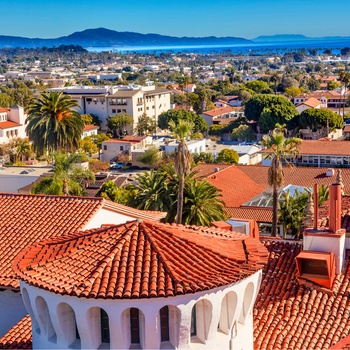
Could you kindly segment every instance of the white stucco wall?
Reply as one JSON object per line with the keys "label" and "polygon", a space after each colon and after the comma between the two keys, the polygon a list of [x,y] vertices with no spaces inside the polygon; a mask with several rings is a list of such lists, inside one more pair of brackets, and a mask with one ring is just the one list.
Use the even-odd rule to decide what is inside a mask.
{"label": "white stucco wall", "polygon": [[134,220],[137,218],[126,215],[125,215],[108,210],[104,209],[102,209],[98,211],[96,215],[92,218],[84,229],[84,230],[102,227],[100,226],[104,224],[108,225],[111,224],[115,225],[124,223],[127,221]]}
{"label": "white stucco wall", "polygon": [[[197,293],[165,298],[112,300],[108,299],[89,299],[66,296],[48,292],[21,282],[21,289],[24,296],[25,304],[32,319],[33,329],[33,349],[46,348],[57,349],[71,347],[91,348],[96,349],[101,346],[104,348],[123,349],[130,347],[130,333],[129,314],[130,308],[138,308],[140,315],[140,343],[142,349],[158,349],[165,346],[177,349],[253,349],[253,321],[252,310],[261,281],[261,270],[253,275],[234,284]],[[170,343],[165,344],[160,342],[160,321],[159,310],[165,306],[169,306],[169,323]],[[99,311],[101,307],[109,316],[110,344],[101,344]],[[191,325],[192,309],[196,304],[196,319],[197,335],[191,337]],[[75,319],[80,335],[80,340],[75,339]]]}
{"label": "white stucco wall", "polygon": [[0,174],[0,192],[13,193],[18,193],[19,189],[32,183],[36,180],[38,179],[39,175],[35,176],[25,175],[13,175],[15,174],[4,175]]}
{"label": "white stucco wall", "polygon": [[28,313],[23,303],[21,295],[19,291],[16,293],[10,290],[5,290],[0,292],[0,338],[14,325],[18,322]]}

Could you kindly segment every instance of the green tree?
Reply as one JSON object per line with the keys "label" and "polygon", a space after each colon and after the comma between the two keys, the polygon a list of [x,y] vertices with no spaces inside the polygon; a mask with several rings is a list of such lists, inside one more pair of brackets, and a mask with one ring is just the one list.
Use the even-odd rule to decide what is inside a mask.
{"label": "green tree", "polygon": [[138,118],[138,122],[136,127],[135,130],[139,136],[155,133],[156,129],[156,124],[155,120],[148,116],[146,115],[148,114],[144,113]]}
{"label": "green tree", "polygon": [[102,146],[102,142],[107,140],[111,137],[104,133],[100,133],[98,134],[94,134],[90,136],[91,141],[97,146],[99,154],[99,160],[100,158],[100,153]]}
{"label": "green tree", "polygon": [[[298,114],[298,113],[294,105],[286,98],[282,96],[268,95],[260,95],[253,96],[245,105],[245,115],[248,120],[252,120],[258,122],[263,131],[271,130],[271,125],[278,123],[282,124],[287,123],[289,128],[293,128],[297,120],[293,120]],[[263,116],[262,120],[259,119]]]}
{"label": "green tree", "polygon": [[288,233],[295,237],[297,237],[306,215],[305,211],[307,203],[308,197],[308,193],[300,193],[296,190],[295,196],[292,196],[288,190],[283,196],[283,197],[279,204],[278,218],[279,224],[283,225],[284,237]]}
{"label": "green tree", "polygon": [[330,80],[327,84],[327,88],[328,90],[332,90],[336,89],[340,87],[340,85],[337,81],[333,80],[331,82]]}
{"label": "green tree", "polygon": [[339,129],[343,128],[344,124],[343,118],[338,114],[329,110],[325,109],[320,109],[310,108],[303,111],[300,115],[299,120],[299,124],[301,128],[308,128],[315,132],[319,132],[321,137],[329,132],[327,130],[332,130]]}
{"label": "green tree", "polygon": [[255,135],[254,132],[250,126],[245,124],[241,124],[236,128],[232,130],[231,136],[231,140],[236,140],[234,141],[240,140],[249,141],[254,140]]}
{"label": "green tree", "polygon": [[139,209],[145,210],[164,211],[168,211],[172,204],[172,199],[168,192],[167,181],[167,173],[160,170],[156,171],[152,169],[151,171],[142,173],[136,176],[135,180],[137,184],[136,187],[137,191],[135,192],[134,196],[130,198],[129,204]]}
{"label": "green tree", "polygon": [[294,86],[290,86],[292,87],[289,87],[285,89],[285,93],[289,98],[293,98],[301,94],[302,93],[302,89],[298,87]]}
{"label": "green tree", "polygon": [[10,96],[5,93],[0,93],[0,107],[5,108],[9,108],[14,104]]}
{"label": "green tree", "polygon": [[161,154],[159,150],[156,146],[152,145],[146,149],[137,159],[140,162],[153,168],[155,168],[159,166],[161,162]]}
{"label": "green tree", "polygon": [[267,83],[261,80],[254,80],[256,81],[251,81],[247,82],[245,86],[250,90],[251,90],[258,94],[271,94],[272,92],[272,91]]}
{"label": "green tree", "polygon": [[180,142],[174,154],[174,165],[176,173],[179,178],[179,186],[178,193],[177,206],[176,223],[178,224],[182,223],[183,201],[184,187],[185,175],[190,171],[190,167],[192,160],[191,154],[190,153],[185,142],[185,138],[190,135],[191,135],[194,125],[191,121],[180,119],[176,122],[172,120],[169,123],[170,130],[171,130]]}
{"label": "green tree", "polygon": [[63,153],[55,153],[54,156],[55,162],[54,173],[52,177],[45,178],[33,186],[31,193],[38,194],[67,195],[75,195],[80,196],[85,194],[85,185],[88,180],[95,181],[94,174],[89,170],[85,170],[74,165],[76,163],[81,161],[81,156],[77,154],[68,155]]}
{"label": "green tree", "polygon": [[201,132],[202,134],[206,133],[208,129],[208,125],[204,119],[204,118],[190,111],[183,109],[179,109],[177,110],[169,110],[159,115],[158,120],[158,125],[162,130],[169,129],[169,125],[170,121],[174,121],[176,124],[178,120],[185,120],[193,124],[193,132]]}
{"label": "green tree", "polygon": [[187,181],[185,185],[184,196],[183,221],[185,224],[201,226],[210,226],[213,221],[217,221],[224,220],[226,217],[223,201],[220,199],[221,195],[220,191],[205,180],[192,179],[191,181]]}
{"label": "green tree", "polygon": [[216,160],[217,164],[218,163],[237,164],[239,160],[239,156],[237,152],[235,150],[231,149],[224,149],[220,151]]}
{"label": "green tree", "polygon": [[275,129],[271,135],[264,135],[261,144],[265,147],[270,150],[269,158],[272,158],[270,166],[268,172],[268,182],[271,187],[272,185],[273,193],[273,208],[272,231],[272,236],[276,237],[277,233],[278,207],[278,189],[283,185],[284,181],[284,175],[282,166],[282,162],[287,161],[286,157],[289,156],[293,157],[298,154],[298,146],[301,142],[301,139],[295,138],[285,138],[284,133],[280,131]]}
{"label": "green tree", "polygon": [[90,136],[88,136],[81,140],[80,147],[80,149],[91,157],[92,155],[97,153],[100,150],[92,140]]}
{"label": "green tree", "polygon": [[214,161],[213,157],[211,153],[203,152],[199,153],[195,153],[192,155],[194,163],[196,164],[201,163],[214,163]]}
{"label": "green tree", "polygon": [[128,186],[122,187],[118,187],[114,181],[110,180],[103,184],[101,188],[96,195],[96,197],[101,197],[112,201],[120,204],[127,205],[131,198],[132,198],[136,191],[134,188]]}
{"label": "green tree", "polygon": [[72,100],[69,95],[64,95],[60,92],[51,91],[49,92],[44,92],[29,105],[28,112],[28,116],[26,122],[26,131],[33,144],[34,149],[38,154],[42,154],[46,151],[50,152],[55,151],[60,151],[64,150],[72,152],[79,148],[83,129],[84,123],[80,115],[72,108],[79,107],[76,101]]}
{"label": "green tree", "polygon": [[109,117],[107,120],[107,127],[113,132],[114,136],[115,137],[119,137],[119,138],[124,135],[126,131],[126,127],[133,124],[133,117],[129,115],[123,114],[117,114],[117,115]]}
{"label": "green tree", "polygon": [[81,118],[83,119],[85,125],[92,125],[99,126],[101,125],[101,121],[97,115],[95,114],[81,114]]}

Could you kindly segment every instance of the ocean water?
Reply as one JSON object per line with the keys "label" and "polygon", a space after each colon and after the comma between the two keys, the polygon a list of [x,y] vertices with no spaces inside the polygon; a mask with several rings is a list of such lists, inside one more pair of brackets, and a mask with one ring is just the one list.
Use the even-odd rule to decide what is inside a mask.
{"label": "ocean water", "polygon": [[291,51],[295,51],[299,49],[317,49],[321,53],[326,49],[331,49],[334,54],[338,54],[341,48],[350,47],[350,40],[339,39],[337,40],[317,40],[299,41],[256,43],[228,45],[207,45],[185,46],[124,46],[102,47],[87,47],[86,49],[92,52],[97,52],[110,51],[123,54],[128,53],[151,53],[155,54],[168,53],[195,53],[206,54],[225,53],[246,54],[277,53],[281,53]]}

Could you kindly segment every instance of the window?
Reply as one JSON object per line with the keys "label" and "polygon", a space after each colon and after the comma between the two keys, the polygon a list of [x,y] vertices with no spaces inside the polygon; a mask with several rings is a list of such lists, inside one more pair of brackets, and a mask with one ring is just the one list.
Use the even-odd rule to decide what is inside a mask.
{"label": "window", "polygon": [[161,310],[160,308],[160,318],[161,336],[161,341],[169,341],[169,310],[168,306],[164,306]]}
{"label": "window", "polygon": [[130,311],[130,318],[131,338],[131,343],[134,344],[140,344],[140,338],[139,319],[139,310],[136,308],[131,308]]}
{"label": "window", "polygon": [[92,102],[92,98],[86,98],[87,103],[88,102]]}
{"label": "window", "polygon": [[104,343],[108,343],[110,342],[109,325],[109,319],[107,313],[102,309],[100,309],[101,329],[101,342]]}
{"label": "window", "polygon": [[191,336],[195,336],[197,335],[196,318],[196,305],[194,305],[193,309],[192,307],[191,324]]}
{"label": "window", "polygon": [[112,109],[112,113],[116,113],[116,109]]}
{"label": "window", "polygon": [[120,151],[124,151],[124,146],[120,146]]}
{"label": "window", "polygon": [[105,145],[104,144],[103,149],[107,151],[107,145]]}

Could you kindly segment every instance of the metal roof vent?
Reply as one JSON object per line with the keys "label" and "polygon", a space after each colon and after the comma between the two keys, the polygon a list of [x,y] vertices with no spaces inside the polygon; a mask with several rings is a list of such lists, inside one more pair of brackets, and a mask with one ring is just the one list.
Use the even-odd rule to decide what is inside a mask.
{"label": "metal roof vent", "polygon": [[214,169],[215,172],[219,172],[220,170],[221,169],[217,167],[215,168]]}

